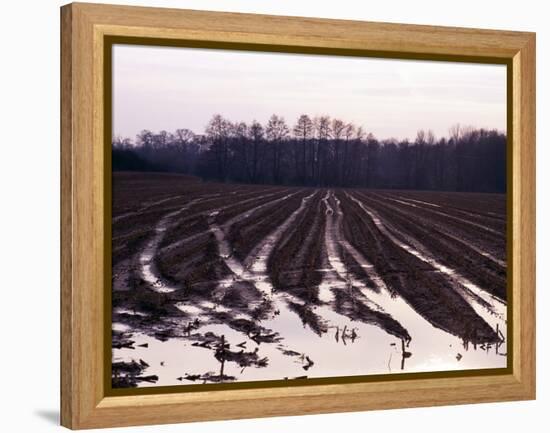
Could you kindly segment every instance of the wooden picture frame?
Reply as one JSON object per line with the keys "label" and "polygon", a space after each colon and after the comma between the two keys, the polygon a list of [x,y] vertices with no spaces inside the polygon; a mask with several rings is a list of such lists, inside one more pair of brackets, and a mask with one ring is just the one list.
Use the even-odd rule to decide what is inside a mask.
{"label": "wooden picture frame", "polygon": [[[335,20],[73,3],[61,8],[61,368],[61,424],[72,429],[351,411],[531,399],[535,398],[535,33],[377,23]],[[507,279],[514,305],[509,323],[512,337],[509,367],[504,373],[448,374],[443,377],[426,374],[413,377],[344,383],[325,382],[298,386],[258,387],[140,395],[106,395],[105,305],[109,271],[105,255],[105,234],[110,220],[105,179],[106,155],[103,144],[111,139],[103,121],[111,109],[105,105],[104,81],[106,42],[111,37],[148,39],[153,43],[157,41],[186,41],[197,46],[246,47],[261,51],[329,53],[345,52],[354,55],[503,63],[509,65],[509,121],[508,136],[512,141],[509,168],[511,198],[509,234],[512,244],[509,255],[511,274]]]}

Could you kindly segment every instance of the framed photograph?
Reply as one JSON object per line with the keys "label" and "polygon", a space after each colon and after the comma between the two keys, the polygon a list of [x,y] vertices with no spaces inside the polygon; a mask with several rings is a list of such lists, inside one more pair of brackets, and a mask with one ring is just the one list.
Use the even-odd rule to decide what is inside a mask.
{"label": "framed photograph", "polygon": [[535,34],[531,33],[71,3],[61,8],[62,77],[61,174],[62,298],[62,424],[72,429],[527,399],[535,397]]}

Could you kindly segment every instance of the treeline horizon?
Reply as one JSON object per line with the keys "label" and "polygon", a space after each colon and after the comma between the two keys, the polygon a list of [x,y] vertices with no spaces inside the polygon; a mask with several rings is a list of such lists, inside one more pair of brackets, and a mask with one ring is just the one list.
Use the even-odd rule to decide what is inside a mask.
{"label": "treeline horizon", "polygon": [[256,121],[249,123],[231,121],[216,113],[208,123],[203,134],[197,134],[188,129],[178,129],[174,132],[142,130],[133,141],[128,138],[117,137],[113,140],[112,167],[114,171],[153,171],[183,173],[221,182],[329,187],[349,187],[506,193],[506,135],[500,131],[454,125],[450,128],[448,137],[436,138],[431,130],[418,130],[415,140],[379,139],[359,126],[326,116],[311,117],[303,113],[292,125],[287,124],[284,118],[274,114],[264,126]]}

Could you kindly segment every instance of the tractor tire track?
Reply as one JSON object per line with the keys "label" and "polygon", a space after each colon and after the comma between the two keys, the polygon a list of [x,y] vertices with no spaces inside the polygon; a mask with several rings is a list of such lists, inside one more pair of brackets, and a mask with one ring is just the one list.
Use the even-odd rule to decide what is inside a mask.
{"label": "tractor tire track", "polygon": [[[418,250],[427,254],[436,255],[449,267],[460,269],[479,286],[491,287],[491,292],[505,300],[506,294],[506,262],[496,257],[492,254],[474,245],[469,241],[461,238],[450,231],[448,227],[437,222],[421,220],[416,223],[412,222],[411,218],[412,214],[407,210],[393,204],[389,204],[382,200],[361,194],[362,198],[384,218],[388,224],[400,227],[399,231],[402,235],[399,240],[410,243]],[[424,245],[429,244],[429,249]]]}
{"label": "tractor tire track", "polygon": [[428,256],[415,249],[411,246],[399,240],[394,233],[398,233],[397,229],[390,226],[380,218],[376,212],[366,206],[364,203],[353,196],[348,194],[349,198],[353,201],[368,215],[379,230],[392,242],[400,248],[436,269],[455,283],[455,287],[461,295],[471,306],[481,318],[495,330],[496,324],[500,325],[501,329],[505,328],[506,320],[506,304],[493,295],[476,285],[457,271],[442,264],[433,257]]}

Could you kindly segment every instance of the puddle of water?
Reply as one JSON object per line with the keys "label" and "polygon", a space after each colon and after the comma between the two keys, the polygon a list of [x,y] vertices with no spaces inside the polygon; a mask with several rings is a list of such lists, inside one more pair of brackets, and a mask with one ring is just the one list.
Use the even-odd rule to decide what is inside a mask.
{"label": "puddle of water", "polygon": [[[501,233],[496,230],[490,228],[481,224],[471,221],[443,212],[437,210],[424,208],[424,210],[443,216],[447,218],[455,220],[460,222],[466,224],[479,228],[483,230],[497,235],[501,235]],[[417,205],[403,201],[392,199],[388,197],[383,198],[399,202],[406,205],[413,207],[419,207]],[[477,217],[477,215],[465,212],[464,210],[460,212],[473,216]]]}
{"label": "puddle of water", "polygon": [[[144,212],[156,206],[175,200],[184,198],[189,196],[189,194],[180,194],[182,195],[177,195],[158,200],[145,203],[142,207],[135,211],[126,212],[122,214],[112,217],[112,224],[122,219],[126,218],[130,216],[139,214]],[[216,193],[212,194],[207,194],[202,196],[202,199],[212,198],[217,197],[221,195],[221,193]]]}
{"label": "puddle of water", "polygon": [[[121,361],[144,360],[150,365],[143,371],[142,375],[157,375],[159,379],[156,383],[140,382],[139,387],[179,385],[184,385],[198,383],[183,379],[187,373],[191,375],[197,374],[201,375],[210,372],[218,375],[220,367],[219,362],[215,359],[213,351],[200,347],[192,346],[193,341],[175,338],[165,341],[161,341],[144,334],[135,334],[131,337],[135,342],[135,349],[124,348],[113,350],[113,362]],[[201,333],[208,330],[225,333],[227,337],[231,335],[232,330],[225,326],[221,329],[217,329],[215,325],[199,329]],[[145,343],[147,347],[139,347]]]}
{"label": "puddle of water", "polygon": [[494,330],[499,323],[499,329],[506,330],[506,317],[507,311],[506,304],[470,281],[461,275],[455,270],[448,267],[442,264],[432,257],[428,257],[410,246],[402,242],[394,236],[374,211],[368,208],[359,200],[347,193],[346,193],[350,199],[360,206],[363,211],[370,217],[379,230],[398,246],[419,259],[429,264],[440,272],[446,275],[456,282],[457,286],[465,300],[469,303],[479,316],[483,318]]}
{"label": "puddle of water", "polygon": [[323,199],[326,209],[326,219],[325,242],[330,267],[346,280],[348,279],[349,275],[346,267],[340,258],[337,251],[336,240],[337,223],[334,220],[334,210],[329,203],[329,200],[331,196],[331,191],[329,190]]}
{"label": "puddle of water", "polygon": [[[243,368],[232,362],[225,362],[224,374],[236,377],[238,381],[276,380],[306,376],[312,378],[429,371],[443,371],[506,367],[506,356],[496,355],[494,346],[488,350],[466,350],[457,338],[433,338],[434,333],[446,334],[434,328],[434,332],[421,338],[417,333],[407,350],[412,352],[412,356],[403,362],[400,340],[386,333],[378,327],[352,320],[340,315],[327,306],[314,308],[315,313],[320,315],[331,324],[327,332],[319,336],[301,322],[296,314],[287,309],[260,324],[284,337],[282,342],[257,344],[243,334],[223,325],[205,325],[195,332],[213,332],[219,336],[223,335],[231,350],[238,350],[237,345],[245,342],[244,348],[247,352],[257,350],[259,358],[268,357],[267,368],[249,367]],[[221,367],[212,350],[194,346],[190,340],[176,338],[163,342],[143,334],[134,334],[131,338],[136,341],[134,349],[113,349],[113,361],[145,360],[149,365],[142,375],[157,375],[160,379],[155,383],[142,382],[140,386],[182,385],[200,383],[186,380],[177,380],[187,375],[219,374]],[[299,354],[294,356],[285,355],[283,350],[291,350]],[[306,356],[314,362],[306,371]],[[342,339],[342,332],[346,328],[346,337]],[[356,336],[353,341],[351,337],[352,330]],[[139,347],[146,342],[148,347]]]}
{"label": "puddle of water", "polygon": [[[303,212],[308,201],[315,193],[302,199],[300,206],[274,231],[260,242],[259,252],[250,254],[255,258],[250,260],[250,265],[247,267],[232,254],[232,248],[226,237],[225,232],[233,224],[243,218],[242,214],[236,216],[224,224],[223,228],[212,222],[209,227],[214,234],[217,242],[220,255],[232,273],[240,279],[251,283],[267,298],[273,298],[273,287],[267,272],[267,261],[276,243],[282,234],[287,230],[297,217],[299,213]],[[297,194],[296,192],[257,207],[247,211],[246,216],[275,203],[284,201]],[[220,287],[224,289],[236,281],[229,279],[222,282]]]}
{"label": "puddle of water", "polygon": [[424,201],[418,200],[402,197],[401,196],[399,197],[402,201],[403,200],[420,204],[422,204],[433,207],[437,208],[441,208],[441,206],[433,203],[431,203]]}
{"label": "puddle of water", "polygon": [[[462,340],[433,326],[413,309],[403,298],[390,293],[383,281],[375,272],[372,266],[363,256],[341,237],[341,231],[331,226],[330,217],[326,225],[330,228],[327,232],[328,236],[327,249],[337,241],[350,253],[359,264],[364,264],[366,269],[370,271],[370,277],[376,285],[378,290],[362,291],[375,305],[401,323],[408,331],[412,338],[408,351],[413,353],[412,358],[406,360],[406,371],[424,371],[469,368],[483,368],[477,366],[481,365],[498,367],[506,365],[505,357],[493,352],[488,354],[474,351],[464,352]],[[328,192],[326,198],[327,216],[342,214],[338,198],[334,196],[336,211],[330,207],[329,198],[332,192]],[[335,263],[345,275],[349,274],[341,260],[335,260],[330,264]],[[330,311],[323,311],[323,317],[330,317],[337,313]],[[361,333],[373,332],[368,325],[366,329],[361,329]],[[323,282],[322,289],[331,287],[330,282]],[[461,353],[460,364],[457,364],[456,356]],[[373,215],[377,223],[381,224],[380,219]],[[388,336],[389,340],[395,342],[395,338]],[[391,359],[400,359],[400,350],[398,356]],[[337,239],[332,238],[335,234]],[[453,347],[457,352],[453,352]],[[436,362],[441,362],[440,366]]]}
{"label": "puddle of water", "polygon": [[222,305],[217,304],[213,302],[207,301],[203,301],[202,303],[201,301],[201,306],[202,310],[212,310],[216,312],[229,312],[232,310],[231,309]]}
{"label": "puddle of water", "polygon": [[[325,273],[325,277],[323,279],[321,283],[318,287],[318,299],[322,302],[327,304],[333,302],[335,298],[334,294],[331,290],[336,287],[341,287],[341,283],[337,279],[336,275],[332,275],[329,273]],[[330,276],[327,277],[326,274],[329,274]]]}
{"label": "puddle of water", "polygon": [[[329,330],[318,336],[288,305],[288,301],[304,304],[288,294],[275,292],[267,275],[267,261],[278,241],[306,208],[308,201],[314,194],[304,198],[299,206],[286,221],[263,240],[249,266],[245,266],[232,255],[231,247],[225,237],[224,229],[243,215],[236,216],[222,228],[212,223],[210,228],[216,237],[221,257],[235,275],[219,283],[222,290],[239,280],[251,282],[273,302],[275,314],[258,323],[263,327],[279,334],[283,340],[279,342],[257,344],[245,334],[232,329],[223,324],[205,324],[195,331],[203,334],[210,331],[224,338],[233,351],[244,341],[244,351],[257,351],[259,358],[268,357],[268,367],[243,367],[231,362],[225,362],[223,373],[243,381],[276,380],[285,378],[349,376],[424,371],[443,371],[506,367],[506,360],[493,345],[483,350],[467,350],[460,339],[432,326],[399,296],[392,296],[373,268],[358,251],[345,241],[341,233],[341,220],[343,216],[338,198],[330,191],[324,199],[327,215],[327,227],[325,235],[329,264],[322,269],[326,276],[319,288],[319,296],[324,305],[311,307],[313,312],[321,317]],[[160,379],[155,383],[141,382],[139,386],[183,385],[201,383],[185,380],[185,375],[219,374],[221,366],[214,356],[214,351],[192,345],[193,341],[180,338],[173,338],[163,342],[142,333],[135,333],[130,338],[135,341],[134,349],[125,348],[113,349],[113,361],[145,360],[148,365],[142,375],[157,375]],[[351,283],[361,289],[370,302],[399,321],[410,333],[412,340],[406,350],[412,353],[411,358],[403,359],[401,341],[376,326],[352,320],[334,311],[329,304],[334,298],[331,288],[345,288]],[[338,245],[346,249],[377,283],[376,292],[351,275],[339,255]],[[201,318],[201,324],[208,322],[207,311],[231,311],[226,307],[206,301],[198,304],[188,305],[182,303],[177,306],[188,314]],[[466,289],[481,297],[486,295],[476,286],[470,286],[464,281]],[[130,327],[113,322],[113,330],[128,332]],[[369,215],[375,223],[389,232],[375,213]],[[293,357],[285,353],[285,349],[297,352]],[[405,244],[411,254],[420,253]],[[239,314],[237,318],[250,319],[245,314]],[[440,271],[455,272],[443,266]],[[505,317],[501,332],[506,332]],[[332,196],[335,206],[328,202]],[[392,235],[392,241],[400,242]]]}
{"label": "puddle of water", "polygon": [[197,315],[203,312],[203,309],[193,305],[188,305],[184,303],[177,303],[176,306],[177,308],[188,315],[193,316]]}
{"label": "puddle of water", "polygon": [[[220,207],[216,209],[212,209],[206,216],[210,218],[215,218],[219,213],[230,208],[255,201],[270,197],[281,193],[281,191],[274,191],[276,192],[267,193],[257,196],[255,196],[234,202],[228,205]],[[168,251],[172,249],[178,248],[185,243],[205,235],[208,234],[205,232],[202,232],[177,240],[164,247],[163,246],[163,251]],[[199,215],[201,212],[190,215],[188,216],[191,217]],[[212,197],[209,199],[203,201],[208,201],[212,199]],[[268,190],[261,190],[264,192]],[[245,195],[248,196],[248,193]]]}
{"label": "puddle of water", "polygon": [[136,316],[146,317],[148,315],[144,313],[139,311],[135,311],[130,309],[121,308],[117,308],[112,311],[116,314],[124,314]]}
{"label": "puddle of water", "polygon": [[[504,219],[505,215],[500,214],[488,211],[483,211],[483,213],[475,213],[469,212],[463,209],[454,208],[454,211],[466,215],[476,218],[483,218],[488,216],[493,217],[497,219]],[[412,199],[411,198],[399,197],[403,200],[416,203],[425,205],[437,208],[442,208],[442,206],[424,201]]]}
{"label": "puddle of water", "polygon": [[164,281],[156,268],[154,261],[158,251],[159,246],[163,239],[166,231],[169,225],[175,217],[186,211],[192,206],[203,199],[196,199],[189,202],[181,208],[176,211],[169,213],[162,218],[155,227],[153,235],[140,255],[139,260],[143,280],[147,282],[154,291],[161,293],[169,293],[178,290],[178,287],[173,286]]}
{"label": "puddle of water", "polygon": [[131,327],[128,325],[121,323],[113,322],[112,325],[112,329],[113,331],[124,332],[130,331]]}
{"label": "puddle of water", "polygon": [[[402,204],[404,204],[404,205],[416,208],[421,208],[415,204],[408,201],[405,201],[400,199],[396,199],[384,196],[383,198],[386,200],[388,200]],[[380,196],[378,197],[383,197],[381,196]]]}
{"label": "puddle of water", "polygon": [[[250,260],[250,267],[256,280],[256,284],[264,295],[271,297],[278,309],[286,309],[286,303],[281,302],[278,295],[275,295],[273,286],[267,272],[267,264],[270,257],[275,246],[282,236],[290,227],[301,213],[303,213],[308,203],[316,193],[315,192],[303,198],[298,208],[292,212],[290,216],[275,230],[264,239],[260,244],[259,252],[250,254],[254,258]],[[294,302],[300,302],[289,294],[285,295]]]}
{"label": "puddle of water", "polygon": [[[468,242],[454,235],[447,230],[444,229],[440,224],[434,223],[435,227],[442,232],[447,236],[473,250],[479,254],[489,259],[500,266],[506,267],[506,262],[501,260],[497,258],[491,254],[477,247],[470,242]],[[397,202],[414,207],[419,207],[417,205],[403,201],[394,199],[390,197],[378,195],[377,196],[384,200],[388,200]],[[402,198],[403,200],[416,202],[435,207],[439,207],[441,206],[417,200]],[[456,210],[458,211],[475,217],[478,215],[472,214],[464,211]],[[454,216],[445,213],[445,215],[452,217]]]}
{"label": "puddle of water", "polygon": [[[329,190],[323,200],[326,210],[325,242],[329,264],[334,274],[326,273],[323,285],[327,285],[337,288],[350,290],[352,286],[358,288],[365,296],[366,304],[372,309],[378,311],[382,311],[381,307],[374,302],[366,293],[369,289],[364,282],[354,277],[353,273],[350,271],[340,257],[337,245],[344,247],[364,269],[373,268],[371,264],[367,262],[364,258],[359,256],[356,250],[348,243],[344,241],[342,233],[342,224],[343,214],[340,208],[340,203],[331,190]],[[378,284],[384,284],[382,280],[373,275]],[[335,208],[330,203],[330,197],[335,201]]]}
{"label": "puddle of water", "polygon": [[[143,280],[147,282],[154,291],[161,293],[169,293],[178,290],[177,286],[170,285],[168,282],[164,281],[157,269],[154,260],[158,253],[158,249],[164,238],[167,229],[176,217],[186,211],[194,205],[205,200],[202,198],[198,198],[189,202],[178,210],[169,213],[162,217],[155,227],[153,235],[140,255],[139,260]],[[244,200],[238,204],[241,204],[267,197],[277,193],[273,193]],[[210,214],[214,216],[222,210],[233,205],[217,209]],[[269,202],[254,209],[257,210],[273,202]],[[285,199],[293,194],[290,194],[282,198]],[[230,250],[224,254],[230,255]],[[219,236],[214,232],[217,238]]]}

